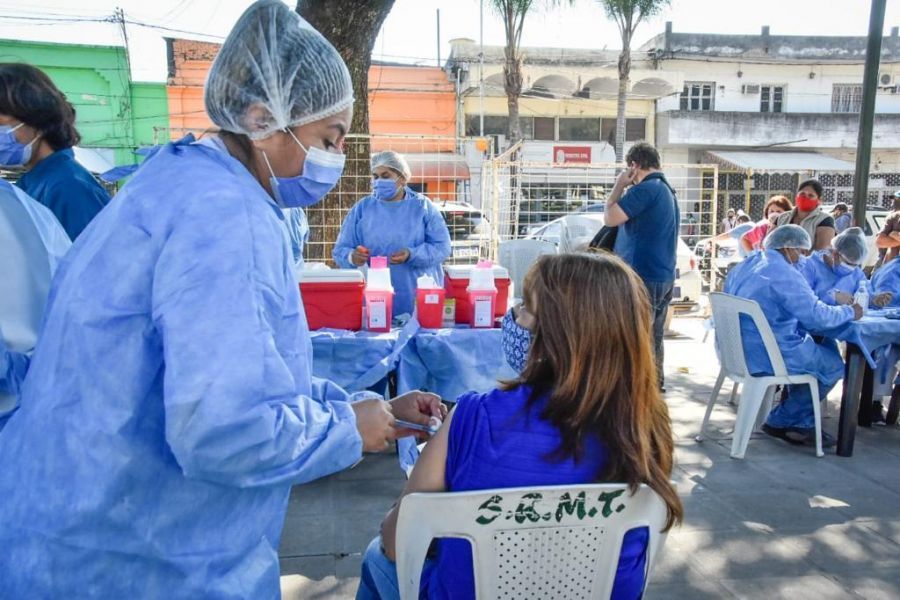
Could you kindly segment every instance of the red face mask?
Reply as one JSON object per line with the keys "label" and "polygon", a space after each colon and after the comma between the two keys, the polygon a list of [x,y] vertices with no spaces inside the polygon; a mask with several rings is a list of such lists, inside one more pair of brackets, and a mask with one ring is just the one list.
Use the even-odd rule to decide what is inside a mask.
{"label": "red face mask", "polygon": [[810,198],[806,196],[798,194],[795,198],[795,203],[797,207],[800,211],[806,212],[810,212],[814,210],[818,207],[820,203],[820,199]]}

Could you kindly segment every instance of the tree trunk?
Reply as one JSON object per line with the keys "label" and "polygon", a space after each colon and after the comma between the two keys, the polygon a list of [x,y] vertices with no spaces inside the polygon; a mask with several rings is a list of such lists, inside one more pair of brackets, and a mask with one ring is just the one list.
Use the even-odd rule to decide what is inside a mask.
{"label": "tree trunk", "polygon": [[508,111],[508,146],[511,146],[522,138],[519,114],[519,108],[518,101],[521,94],[522,86],[522,73],[521,75],[522,62],[515,49],[508,46],[506,50],[507,57],[504,71],[505,91],[507,95]]}
{"label": "tree trunk", "polygon": [[626,106],[631,62],[630,53],[630,39],[623,38],[623,48],[619,56],[618,65],[619,84],[617,102],[617,113],[615,137],[615,157],[617,163],[621,163],[624,158],[624,148],[626,137]]}
{"label": "tree trunk", "polygon": [[[353,81],[354,111],[350,131],[354,134],[369,134],[368,96],[368,76],[374,44],[383,23],[393,6],[395,0],[298,0],[296,11],[333,44],[345,61]],[[364,195],[370,192],[370,170],[369,166],[370,146],[367,138],[350,138],[345,148],[347,159],[344,173],[337,187],[317,205],[306,210],[310,226],[310,242],[304,259],[331,261],[331,252],[344,217],[351,206]]]}

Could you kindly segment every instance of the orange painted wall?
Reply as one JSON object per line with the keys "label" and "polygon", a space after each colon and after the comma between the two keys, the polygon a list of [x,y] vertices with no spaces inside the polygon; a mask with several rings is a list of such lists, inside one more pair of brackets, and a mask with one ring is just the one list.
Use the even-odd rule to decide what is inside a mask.
{"label": "orange painted wall", "polygon": [[[373,151],[391,149],[405,154],[418,153],[455,152],[456,102],[454,87],[442,69],[435,67],[373,65],[369,72],[369,116]],[[172,139],[177,139],[190,132],[196,135],[213,126],[205,111],[203,99],[203,86],[220,44],[178,39],[167,39],[169,74],[167,85]],[[425,180],[425,193],[435,197],[452,198],[455,194],[455,182],[446,180]],[[428,139],[439,136],[444,139]]]}

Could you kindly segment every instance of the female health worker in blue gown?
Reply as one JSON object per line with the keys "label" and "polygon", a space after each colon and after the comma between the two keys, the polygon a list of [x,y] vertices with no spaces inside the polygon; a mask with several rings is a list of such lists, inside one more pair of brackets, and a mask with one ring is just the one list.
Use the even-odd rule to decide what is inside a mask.
{"label": "female health worker in blue gown", "polygon": [[109,195],[87,170],[76,161],[72,147],[78,144],[81,138],[75,126],[75,110],[45,73],[33,66],[21,63],[0,64],[0,138],[0,166],[25,168],[25,172],[16,184],[29,195],[52,211],[73,242],[109,201]]}
{"label": "female health worker in blue gown", "polygon": [[353,98],[349,72],[335,49],[282,1],[259,0],[242,15],[216,57],[204,89],[207,113],[223,132],[216,139],[169,144],[148,159],[67,253],[53,281],[46,314],[18,407],[0,435],[0,548],[0,598],[33,598],[274,598],[279,596],[278,546],[291,487],[346,468],[360,460],[363,451],[383,450],[394,437],[412,432],[394,429],[394,415],[424,424],[441,410],[436,396],[413,392],[388,403],[379,398],[354,399],[331,382],[312,378],[310,341],[281,209],[314,203],[334,186],[343,169],[342,141],[350,123]]}
{"label": "female health worker in blue gown", "polygon": [[[770,233],[764,243],[765,250],[753,253],[733,269],[725,283],[725,293],[757,301],[769,324],[790,374],[813,374],[818,381],[820,400],[824,399],[843,374],[843,362],[834,340],[815,341],[808,332],[835,328],[862,316],[862,309],[857,306],[829,306],[819,300],[799,270],[797,265],[812,246],[809,234],[798,225],[783,225]],[[789,385],[787,395],[769,414],[764,429],[769,434],[794,443],[815,444],[815,423],[810,388],[806,385]],[[750,374],[772,374],[773,370],[759,333],[751,321],[742,317],[741,326],[745,356]],[[823,445],[834,444],[823,432]]]}
{"label": "female health worker in blue gown", "polygon": [[364,267],[372,256],[389,256],[392,285],[394,289],[393,311],[395,315],[413,312],[418,277],[429,274],[439,285],[443,284],[442,262],[451,254],[449,231],[441,214],[427,197],[412,190],[406,185],[411,177],[411,171],[405,159],[397,152],[387,151],[372,155],[373,193],[355,204],[344,221],[333,251],[333,260],[343,268]]}
{"label": "female health worker in blue gown", "polygon": [[879,308],[888,305],[892,298],[891,294],[883,293],[875,293],[862,268],[865,263],[868,251],[867,244],[863,230],[857,227],[850,227],[832,239],[831,248],[815,252],[800,264],[800,270],[819,299],[827,305],[849,305],[853,303],[853,297],[861,285],[866,288],[872,305]]}

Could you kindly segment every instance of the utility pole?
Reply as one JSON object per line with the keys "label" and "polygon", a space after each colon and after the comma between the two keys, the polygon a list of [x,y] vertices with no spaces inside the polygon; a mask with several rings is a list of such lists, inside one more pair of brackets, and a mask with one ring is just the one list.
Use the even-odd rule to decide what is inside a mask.
{"label": "utility pole", "polygon": [[437,31],[437,65],[440,69],[441,65],[441,45],[440,22],[440,9],[436,9]]}
{"label": "utility pole", "polygon": [[853,216],[854,224],[861,226],[865,223],[869,173],[871,158],[875,106],[884,20],[887,0],[872,0],[871,5],[870,18],[864,75],[862,104],[860,110],[856,165],[854,175]]}
{"label": "utility pole", "polygon": [[135,146],[133,112],[133,92],[131,82],[131,68],[129,42],[124,11],[121,7],[116,7],[113,20],[117,21],[120,27],[124,45],[125,75],[123,83],[125,96],[122,102],[122,116],[126,123],[125,128],[125,136],[126,144],[133,147]]}
{"label": "utility pole", "polygon": [[480,99],[479,134],[482,138],[484,135],[484,79],[483,75],[484,71],[484,0],[480,0],[480,42],[479,65],[479,93]]}

